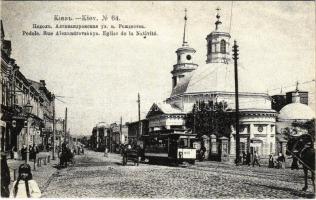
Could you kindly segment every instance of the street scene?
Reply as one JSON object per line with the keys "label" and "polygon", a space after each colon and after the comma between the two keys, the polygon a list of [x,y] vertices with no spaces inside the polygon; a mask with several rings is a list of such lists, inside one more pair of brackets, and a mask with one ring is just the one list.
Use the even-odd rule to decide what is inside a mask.
{"label": "street scene", "polygon": [[88,2],[77,1],[67,2],[2,1],[1,29],[1,197],[12,198],[200,198],[208,199],[227,198],[247,199],[264,198],[311,199],[315,198],[315,39],[315,2],[203,2],[170,2],[166,1],[148,2]]}
{"label": "street scene", "polygon": [[303,176],[300,171],[287,169],[283,170],[271,169],[266,166],[262,167],[236,166],[223,163],[207,162],[197,162],[196,165],[188,165],[180,167],[176,167],[161,165],[151,165],[142,163],[138,166],[128,162],[127,166],[122,166],[122,159],[120,155],[114,154],[110,154],[106,158],[102,153],[90,151],[86,151],[85,155],[76,156],[76,164],[66,169],[56,170],[43,186],[43,190],[42,197],[49,198],[61,198],[65,197],[83,198],[88,196],[95,198],[101,197],[106,198],[195,198],[246,198],[287,198],[292,199],[299,198],[313,198],[315,194],[311,191],[304,192],[299,189],[303,180]]}

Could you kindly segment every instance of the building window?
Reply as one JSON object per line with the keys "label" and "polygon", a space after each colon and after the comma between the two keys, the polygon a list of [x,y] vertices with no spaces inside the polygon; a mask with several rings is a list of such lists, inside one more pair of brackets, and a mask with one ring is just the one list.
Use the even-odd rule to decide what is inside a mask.
{"label": "building window", "polygon": [[226,41],[225,40],[221,40],[220,45],[220,52],[222,53],[226,53]]}
{"label": "building window", "polygon": [[175,87],[177,83],[177,77],[175,75],[173,78],[172,76],[173,86],[174,87]]}
{"label": "building window", "polygon": [[212,44],[210,40],[208,43],[208,45],[207,50],[208,54],[212,53]]}

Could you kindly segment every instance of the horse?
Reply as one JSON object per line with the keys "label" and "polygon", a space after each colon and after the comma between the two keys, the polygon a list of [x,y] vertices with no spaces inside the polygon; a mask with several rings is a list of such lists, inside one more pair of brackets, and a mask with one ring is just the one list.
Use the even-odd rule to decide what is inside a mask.
{"label": "horse", "polygon": [[305,186],[301,190],[306,191],[308,187],[308,171],[312,172],[311,173],[311,177],[314,193],[315,191],[315,156],[314,141],[310,134],[304,134],[303,135],[296,137],[291,137],[289,140],[287,144],[287,153],[298,159],[297,160],[303,165],[305,184]]}

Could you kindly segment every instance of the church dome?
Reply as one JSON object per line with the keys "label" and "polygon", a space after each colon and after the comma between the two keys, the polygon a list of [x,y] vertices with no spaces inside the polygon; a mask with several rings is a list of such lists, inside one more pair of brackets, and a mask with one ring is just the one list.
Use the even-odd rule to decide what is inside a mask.
{"label": "church dome", "polygon": [[[227,64],[223,63],[211,63],[199,67],[188,76],[180,83],[174,89],[171,95],[172,96],[179,94],[188,93],[215,92],[235,93],[234,67],[232,63]],[[258,80],[258,76],[255,80],[247,75],[247,71],[240,67],[238,70],[239,83],[238,88],[240,93],[265,93],[265,88],[261,81]]]}
{"label": "church dome", "polygon": [[314,118],[315,118],[315,114],[312,110],[311,108],[304,104],[300,103],[290,103],[282,108],[278,117],[280,121],[285,120],[310,120]]}

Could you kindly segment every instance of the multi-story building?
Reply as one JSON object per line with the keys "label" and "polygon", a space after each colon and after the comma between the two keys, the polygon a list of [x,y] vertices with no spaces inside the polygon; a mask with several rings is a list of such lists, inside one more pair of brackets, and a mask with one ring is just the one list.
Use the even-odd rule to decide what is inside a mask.
{"label": "multi-story building", "polygon": [[[45,85],[45,81],[35,82],[26,78],[20,70],[20,66],[18,66],[13,58],[11,58],[11,41],[3,39],[5,36],[2,21],[1,22],[1,90],[2,88],[1,97],[1,151],[7,151],[14,150],[19,156],[19,152],[23,145],[29,144],[30,145],[36,144],[37,145],[47,146],[50,139],[48,139],[51,135],[53,129],[50,128],[46,138],[42,135],[46,131],[45,127],[52,127],[53,119],[52,115],[54,107],[53,103],[54,101],[54,95],[48,91]],[[27,105],[31,105],[32,109],[30,113],[26,113],[25,106]],[[29,125],[29,131],[27,128]]]}
{"label": "multi-story building", "polygon": [[55,119],[55,145],[61,146],[61,145],[64,140],[65,135],[64,132],[64,120],[62,118],[59,118]]}

